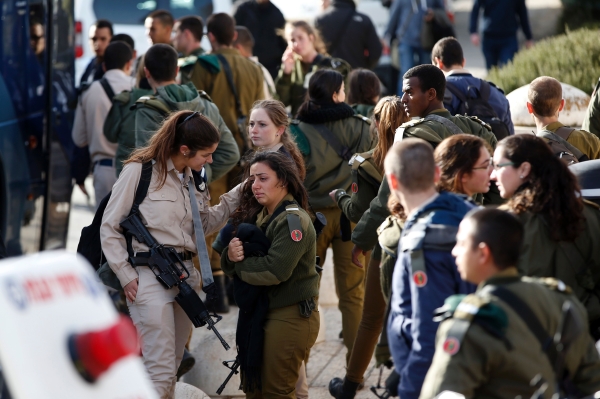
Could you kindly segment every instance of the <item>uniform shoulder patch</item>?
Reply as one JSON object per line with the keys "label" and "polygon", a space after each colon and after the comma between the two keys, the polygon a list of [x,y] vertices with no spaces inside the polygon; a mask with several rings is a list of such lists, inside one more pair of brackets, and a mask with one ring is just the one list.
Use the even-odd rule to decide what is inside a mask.
{"label": "uniform shoulder patch", "polygon": [[371,119],[368,118],[360,114],[354,114],[353,117],[359,119],[368,124],[371,125],[372,122]]}
{"label": "uniform shoulder patch", "polygon": [[485,127],[489,130],[492,130],[490,125],[476,116],[466,116],[470,119]]}
{"label": "uniform shoulder patch", "polygon": [[213,102],[212,98],[203,90],[198,90],[198,94],[200,97],[205,99],[211,102]]}

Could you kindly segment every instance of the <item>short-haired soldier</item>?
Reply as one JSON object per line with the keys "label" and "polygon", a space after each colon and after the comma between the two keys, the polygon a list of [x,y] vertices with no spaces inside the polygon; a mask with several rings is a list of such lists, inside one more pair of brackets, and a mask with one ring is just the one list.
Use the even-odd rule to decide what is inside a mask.
{"label": "short-haired soldier", "polygon": [[[477,292],[471,295],[450,297],[438,314],[443,320],[438,331],[435,356],[424,383],[420,399],[431,399],[445,391],[455,392],[466,398],[491,397],[505,399],[520,397],[553,397],[557,386],[565,390],[564,381],[568,379],[570,388],[578,391],[578,396],[592,395],[600,389],[600,357],[588,332],[586,310],[566,285],[559,280],[549,278],[538,279],[519,276],[516,267],[524,234],[523,226],[515,216],[497,209],[482,209],[470,212],[460,224],[456,245],[452,251],[462,278],[478,286]],[[573,319],[578,319],[581,324],[574,323],[568,327],[578,330],[562,352],[553,339],[561,328],[565,306],[570,306]],[[547,387],[541,392],[536,392],[544,383]],[[539,384],[531,383],[537,379]]]}

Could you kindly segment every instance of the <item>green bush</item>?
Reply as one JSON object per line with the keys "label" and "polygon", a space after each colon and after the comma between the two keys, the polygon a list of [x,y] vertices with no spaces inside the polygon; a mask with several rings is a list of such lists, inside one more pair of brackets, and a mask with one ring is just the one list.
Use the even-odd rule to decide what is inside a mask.
{"label": "green bush", "polygon": [[564,83],[569,84],[591,94],[595,84],[600,76],[600,30],[593,30],[584,28],[540,41],[530,49],[520,51],[510,63],[499,69],[492,69],[487,78],[503,89],[507,93],[529,83],[534,79],[540,76],[551,76]]}

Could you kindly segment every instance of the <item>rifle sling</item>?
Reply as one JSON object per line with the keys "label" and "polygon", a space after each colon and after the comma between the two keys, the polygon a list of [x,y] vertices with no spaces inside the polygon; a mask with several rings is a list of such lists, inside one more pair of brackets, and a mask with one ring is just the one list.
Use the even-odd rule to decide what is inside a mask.
{"label": "rifle sling", "polygon": [[317,131],[321,136],[333,149],[344,161],[349,161],[352,156],[351,150],[347,147],[342,145],[337,136],[328,128],[323,124],[311,124]]}
{"label": "rifle sling", "polygon": [[490,293],[502,300],[505,304],[509,305],[528,327],[540,344],[542,350],[547,356],[551,366],[553,369],[557,359],[557,354],[553,339],[539,321],[539,319],[527,304],[511,291],[503,287],[497,286],[492,286]]}
{"label": "rifle sling", "polygon": [[238,117],[243,117],[245,116],[242,111],[241,102],[236,88],[233,79],[233,75],[229,64],[226,58],[221,54],[216,54],[222,65],[229,86],[235,99],[236,106],[236,110],[238,114]]}

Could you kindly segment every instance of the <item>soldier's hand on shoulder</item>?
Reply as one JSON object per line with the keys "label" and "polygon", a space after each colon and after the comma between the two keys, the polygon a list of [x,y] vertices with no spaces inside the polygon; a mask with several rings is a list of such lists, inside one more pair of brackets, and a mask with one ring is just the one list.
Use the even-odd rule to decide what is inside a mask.
{"label": "soldier's hand on shoulder", "polygon": [[228,256],[230,261],[235,262],[241,262],[244,258],[244,254],[243,245],[241,241],[237,237],[232,239],[229,245],[228,250]]}

